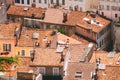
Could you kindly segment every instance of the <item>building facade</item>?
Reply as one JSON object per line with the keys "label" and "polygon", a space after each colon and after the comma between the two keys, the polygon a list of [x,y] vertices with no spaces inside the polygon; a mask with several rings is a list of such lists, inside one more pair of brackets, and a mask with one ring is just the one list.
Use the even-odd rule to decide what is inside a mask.
{"label": "building facade", "polygon": [[112,19],[114,21],[118,21],[120,17],[119,18],[120,14],[120,5],[119,7],[120,3],[120,0],[99,0],[99,11],[98,9],[99,13],[100,14],[107,17],[108,18]]}
{"label": "building facade", "polygon": [[[97,9],[98,7],[98,0],[88,0],[90,1],[86,0],[15,0],[15,5],[26,6],[32,6],[46,8],[59,8],[57,7],[71,10],[86,11],[90,11],[94,9]],[[94,5],[93,3],[94,1]]]}

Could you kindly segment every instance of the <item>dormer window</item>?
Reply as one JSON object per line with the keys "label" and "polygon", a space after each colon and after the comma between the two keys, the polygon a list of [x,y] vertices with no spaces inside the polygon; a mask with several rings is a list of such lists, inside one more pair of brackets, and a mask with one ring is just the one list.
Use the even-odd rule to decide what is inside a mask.
{"label": "dormer window", "polygon": [[83,77],[83,73],[81,72],[76,72],[75,75],[76,78],[82,78]]}

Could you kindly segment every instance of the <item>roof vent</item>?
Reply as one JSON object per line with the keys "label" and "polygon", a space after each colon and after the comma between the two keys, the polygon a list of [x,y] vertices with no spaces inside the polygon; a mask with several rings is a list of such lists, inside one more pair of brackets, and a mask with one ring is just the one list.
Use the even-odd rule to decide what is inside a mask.
{"label": "roof vent", "polygon": [[33,39],[38,39],[39,38],[39,34],[37,33],[33,33]]}
{"label": "roof vent", "polygon": [[64,49],[65,48],[60,45],[58,45],[57,48],[57,52],[63,52]]}
{"label": "roof vent", "polygon": [[25,11],[29,10],[29,8],[27,7],[25,7],[24,10]]}
{"label": "roof vent", "polygon": [[47,41],[47,36],[44,36],[43,39],[43,41]]}
{"label": "roof vent", "polygon": [[106,65],[104,64],[99,64],[98,68],[101,69],[106,69]]}
{"label": "roof vent", "polygon": [[115,53],[115,51],[110,51],[112,52],[109,52],[108,56],[109,58],[113,58]]}

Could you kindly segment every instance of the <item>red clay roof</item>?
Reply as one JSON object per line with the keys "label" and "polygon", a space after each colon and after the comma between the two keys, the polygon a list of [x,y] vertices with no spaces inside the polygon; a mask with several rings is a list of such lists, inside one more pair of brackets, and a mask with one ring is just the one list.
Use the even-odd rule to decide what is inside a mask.
{"label": "red clay roof", "polygon": [[97,73],[98,79],[96,80],[120,80],[120,71],[119,73],[120,69],[120,66],[114,66],[110,65],[105,67],[107,68],[104,70],[99,70]]}
{"label": "red clay roof", "polygon": [[109,53],[105,51],[101,50],[96,51],[94,52],[92,57],[90,61],[91,63],[92,61],[92,63],[96,61],[96,59],[100,58],[100,62],[101,64],[110,65],[116,65],[116,63],[118,60],[120,54],[119,53],[115,53],[113,58],[111,58],[109,57]]}
{"label": "red clay roof", "polygon": [[68,21],[65,23],[71,25],[76,25],[83,28],[88,29],[92,29],[93,32],[98,32],[102,30],[104,28],[109,24],[110,24],[110,21],[103,18],[97,15],[96,20],[96,21],[100,23],[98,24],[100,25],[96,24],[91,23],[93,24],[89,24],[88,25],[87,20],[90,21],[92,21],[96,19],[90,16],[91,15],[86,16],[87,13],[85,12],[75,11],[71,11],[69,14]]}
{"label": "red clay roof", "polygon": [[[37,8],[31,7],[19,6],[11,5],[7,12],[7,14],[12,15],[21,16],[28,17],[32,17],[33,12],[35,14],[34,17],[37,18],[41,18],[43,10],[44,11],[46,10],[43,8]],[[28,8],[29,9],[25,11],[24,8]]]}
{"label": "red clay roof", "polygon": [[9,23],[7,24],[0,24],[0,39],[15,39],[14,32],[16,28],[20,29],[20,24],[18,23]]}
{"label": "red clay roof", "polygon": [[32,64],[29,65],[34,66],[63,66],[63,62],[61,62],[61,53],[57,53],[56,50],[56,49],[42,48],[36,48],[35,51],[36,52],[35,55],[34,61],[30,63]]}
{"label": "red clay roof", "polygon": [[[53,36],[51,36],[51,34],[53,30],[46,30],[34,29],[28,28],[24,28],[22,31],[20,38],[18,41],[18,46],[26,46],[31,47],[36,44],[35,43],[35,42],[39,42],[39,44],[40,46],[38,47],[45,47],[47,42],[48,41],[53,40]],[[35,34],[36,32],[39,36],[38,35],[38,39],[33,39],[33,34]],[[46,40],[43,39],[46,37]]]}

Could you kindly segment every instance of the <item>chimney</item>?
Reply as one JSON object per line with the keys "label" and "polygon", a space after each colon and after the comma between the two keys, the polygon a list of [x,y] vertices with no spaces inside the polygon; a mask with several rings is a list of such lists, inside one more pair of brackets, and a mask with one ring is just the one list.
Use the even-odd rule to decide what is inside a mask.
{"label": "chimney", "polygon": [[86,11],[86,16],[89,16],[90,15],[90,11]]}
{"label": "chimney", "polygon": [[63,22],[64,24],[67,20],[67,13],[63,13]]}
{"label": "chimney", "polygon": [[61,62],[64,61],[64,56],[62,52],[61,55]]}
{"label": "chimney", "polygon": [[35,15],[36,14],[32,13],[32,19],[34,19]]}
{"label": "chimney", "polygon": [[68,48],[69,46],[69,39],[67,39],[65,47]]}
{"label": "chimney", "polygon": [[41,19],[43,20],[45,17],[45,10],[44,12],[43,10]]}

